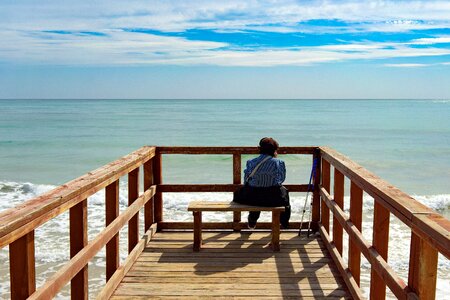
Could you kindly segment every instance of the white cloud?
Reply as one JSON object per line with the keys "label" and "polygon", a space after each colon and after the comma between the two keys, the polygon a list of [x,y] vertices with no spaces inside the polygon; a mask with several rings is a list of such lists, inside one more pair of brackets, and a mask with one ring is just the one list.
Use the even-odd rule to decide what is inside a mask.
{"label": "white cloud", "polygon": [[409,68],[426,67],[432,65],[430,64],[409,63],[404,63],[402,64],[384,64],[384,66],[390,67],[405,68]]}

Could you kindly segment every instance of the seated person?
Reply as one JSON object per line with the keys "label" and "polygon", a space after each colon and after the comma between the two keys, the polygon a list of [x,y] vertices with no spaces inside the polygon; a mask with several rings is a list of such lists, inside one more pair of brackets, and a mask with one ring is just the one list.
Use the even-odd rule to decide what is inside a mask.
{"label": "seated person", "polygon": [[[247,161],[244,173],[245,183],[250,186],[250,194],[246,198],[239,202],[246,204],[260,206],[286,206],[285,212],[282,212],[280,218],[281,226],[288,229],[290,214],[290,208],[289,197],[287,189],[282,186],[286,176],[286,172],[285,163],[281,160],[277,158],[277,149],[280,147],[277,141],[269,137],[260,139],[259,148],[260,155],[253,159]],[[254,229],[261,212],[249,212],[248,219],[248,225],[250,229]]]}

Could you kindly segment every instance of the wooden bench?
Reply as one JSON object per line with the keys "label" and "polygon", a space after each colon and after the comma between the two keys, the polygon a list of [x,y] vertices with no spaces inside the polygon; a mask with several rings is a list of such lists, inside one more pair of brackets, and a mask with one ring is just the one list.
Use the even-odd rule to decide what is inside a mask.
{"label": "wooden bench", "polygon": [[280,251],[280,245],[279,241],[280,233],[280,213],[285,211],[285,207],[266,207],[245,205],[234,202],[222,202],[214,201],[216,202],[202,201],[193,201],[189,203],[188,210],[193,212],[194,222],[194,238],[193,251],[200,251],[202,242],[202,211],[230,211],[234,212],[251,211],[272,211],[272,245],[273,251]]}

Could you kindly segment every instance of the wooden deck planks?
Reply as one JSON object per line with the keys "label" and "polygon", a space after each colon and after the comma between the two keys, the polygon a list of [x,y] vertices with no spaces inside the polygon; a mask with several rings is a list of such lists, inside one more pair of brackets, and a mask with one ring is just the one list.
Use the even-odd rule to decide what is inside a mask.
{"label": "wooden deck planks", "polygon": [[213,297],[219,299],[247,299],[254,297],[269,299],[296,299],[300,298],[309,299],[350,299],[350,295],[322,241],[317,237],[298,237],[296,232],[282,232],[281,237],[281,252],[274,252],[267,246],[271,240],[270,232],[204,232],[204,244],[200,252],[192,252],[192,232],[161,232],[156,234],[124,278],[110,299],[173,299],[177,298],[190,299],[208,298]]}

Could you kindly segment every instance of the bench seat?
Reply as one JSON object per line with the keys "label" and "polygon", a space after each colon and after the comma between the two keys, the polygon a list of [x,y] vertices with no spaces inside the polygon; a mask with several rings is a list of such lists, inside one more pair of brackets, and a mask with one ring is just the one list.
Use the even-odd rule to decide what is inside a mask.
{"label": "bench seat", "polygon": [[231,201],[232,202],[216,201],[193,201],[189,203],[188,210],[193,212],[194,220],[194,240],[193,251],[200,251],[202,242],[202,238],[201,234],[202,228],[202,211],[230,211],[234,212],[251,211],[272,211],[272,247],[275,252],[280,250],[279,238],[280,234],[280,213],[285,211],[285,207],[272,207],[254,206],[242,204]]}

